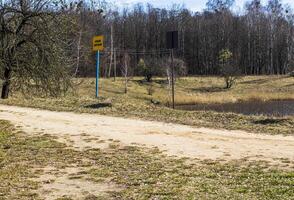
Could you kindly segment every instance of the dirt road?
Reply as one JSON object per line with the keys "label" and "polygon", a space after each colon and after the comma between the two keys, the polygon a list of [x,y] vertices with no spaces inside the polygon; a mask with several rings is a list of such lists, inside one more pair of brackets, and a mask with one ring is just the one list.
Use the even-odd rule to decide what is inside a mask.
{"label": "dirt road", "polygon": [[246,133],[241,131],[232,131],[218,130],[203,128],[196,128],[182,125],[121,118],[88,114],[82,114],[63,112],[56,112],[26,108],[0,105],[0,119],[9,120],[27,133],[34,134],[39,134],[44,133],[57,136],[59,141],[64,142],[76,148],[82,149],[87,147],[98,148],[103,148],[103,144],[99,143],[94,139],[99,137],[100,140],[118,140],[126,145],[137,145],[151,147],[157,147],[170,155],[192,157],[202,159],[225,160],[225,161],[244,158],[251,160],[263,160],[268,161],[272,164],[283,165],[285,159],[293,168],[294,154],[294,137],[278,135],[276,136]]}

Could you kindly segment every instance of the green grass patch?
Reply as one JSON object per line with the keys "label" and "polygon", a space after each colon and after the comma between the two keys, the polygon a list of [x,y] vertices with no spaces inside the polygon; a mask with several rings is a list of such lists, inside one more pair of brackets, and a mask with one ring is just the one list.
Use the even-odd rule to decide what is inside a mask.
{"label": "green grass patch", "polygon": [[38,177],[38,173],[33,171],[34,168],[41,168],[49,165],[61,168],[71,164],[72,163],[78,163],[79,159],[79,153],[72,150],[66,149],[64,144],[58,143],[48,136],[41,136],[29,137],[19,132],[15,133],[13,126],[8,122],[0,120],[0,199],[42,199],[36,192],[39,186],[39,182],[31,181],[33,177]]}
{"label": "green grass patch", "polygon": [[98,150],[88,150],[86,154],[88,155],[90,159],[95,160],[95,167],[88,172],[92,175],[94,181],[110,180],[121,186],[122,190],[111,195],[115,199],[289,199],[293,198],[294,192],[294,173],[275,170],[270,170],[261,163],[246,163],[238,161],[225,164],[211,161],[203,161],[184,159],[176,159],[165,156],[156,149],[149,150],[136,147],[129,147],[119,148],[104,151]]}

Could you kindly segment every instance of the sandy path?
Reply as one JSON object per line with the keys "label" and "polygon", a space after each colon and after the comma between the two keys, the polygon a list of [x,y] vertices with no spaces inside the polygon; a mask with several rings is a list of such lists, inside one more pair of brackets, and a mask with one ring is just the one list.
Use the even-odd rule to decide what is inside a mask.
{"label": "sandy path", "polygon": [[43,171],[43,175],[37,178],[32,179],[30,180],[36,181],[41,183],[42,187],[38,191],[41,197],[45,198],[47,200],[55,200],[59,198],[67,196],[73,199],[78,199],[76,200],[84,199],[88,196],[99,196],[103,195],[103,196],[107,197],[107,192],[112,191],[117,191],[119,190],[118,186],[110,183],[100,182],[94,182],[87,179],[91,178],[85,173],[83,173],[90,169],[76,166],[69,167],[62,169],[49,166],[48,167],[37,169]]}
{"label": "sandy path", "polygon": [[196,128],[189,126],[139,120],[88,114],[80,114],[65,112],[56,112],[26,108],[0,105],[0,119],[8,120],[20,127],[27,133],[44,133],[56,136],[62,141],[81,149],[86,147],[101,148],[101,144],[95,139],[106,140],[112,139],[121,141],[125,145],[136,144],[151,147],[158,147],[170,155],[184,156],[202,159],[225,160],[231,160],[245,158],[253,160],[265,160],[273,164],[287,165],[292,168],[294,159],[294,137],[278,135],[277,136],[252,134],[240,131],[232,131],[218,130],[203,128]]}

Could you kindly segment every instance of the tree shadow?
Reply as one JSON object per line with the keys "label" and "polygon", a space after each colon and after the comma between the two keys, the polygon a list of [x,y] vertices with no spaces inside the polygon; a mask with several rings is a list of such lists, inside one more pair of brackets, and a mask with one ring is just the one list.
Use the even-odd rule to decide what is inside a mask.
{"label": "tree shadow", "polygon": [[252,123],[257,124],[265,125],[274,124],[279,124],[289,121],[286,119],[264,119],[262,120],[256,120]]}
{"label": "tree shadow", "polygon": [[289,84],[282,87],[290,87],[294,86],[294,82],[293,84]]}
{"label": "tree shadow", "polygon": [[152,82],[148,82],[144,79],[140,80],[131,80],[134,82],[140,85],[147,85],[151,83],[154,83],[162,85],[167,84],[168,84],[168,80],[153,80]]}
{"label": "tree shadow", "polygon": [[110,103],[97,103],[95,104],[85,105],[84,108],[97,109],[109,107],[112,107],[112,104]]}
{"label": "tree shadow", "polygon": [[103,90],[110,93],[119,94],[124,94],[123,88],[122,90],[115,90],[109,89],[105,89]]}
{"label": "tree shadow", "polygon": [[191,88],[190,90],[194,92],[207,93],[222,92],[227,90],[226,88],[220,87],[201,87],[199,88]]}
{"label": "tree shadow", "polygon": [[265,83],[269,81],[268,79],[259,79],[255,80],[245,81],[238,83],[241,84],[261,84]]}
{"label": "tree shadow", "polygon": [[164,79],[166,80],[154,80],[154,84],[155,83],[162,85],[167,85],[168,84],[168,80]]}
{"label": "tree shadow", "polygon": [[131,80],[131,81],[140,85],[146,85],[148,82],[144,79],[140,79],[142,80]]}

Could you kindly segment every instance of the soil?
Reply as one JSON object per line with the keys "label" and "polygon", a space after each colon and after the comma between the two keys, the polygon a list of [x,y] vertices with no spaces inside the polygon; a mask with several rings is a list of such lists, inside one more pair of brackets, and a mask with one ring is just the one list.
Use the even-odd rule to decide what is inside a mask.
{"label": "soil", "polygon": [[124,145],[135,145],[149,147],[157,147],[168,155],[177,156],[224,161],[228,161],[242,159],[257,161],[266,161],[270,164],[277,166],[281,166],[285,165],[285,160],[291,161],[285,166],[293,169],[293,165],[294,155],[294,136],[271,135],[250,133],[242,131],[232,131],[203,128],[197,128],[189,126],[151,121],[145,121],[137,119],[129,119],[105,116],[94,114],[82,114],[66,112],[57,112],[28,108],[0,105],[0,119],[8,120],[27,133],[34,134],[48,134],[57,137],[59,142],[63,142],[74,148],[82,150],[89,148],[102,148],[107,145],[101,141],[109,141],[118,140]]}

